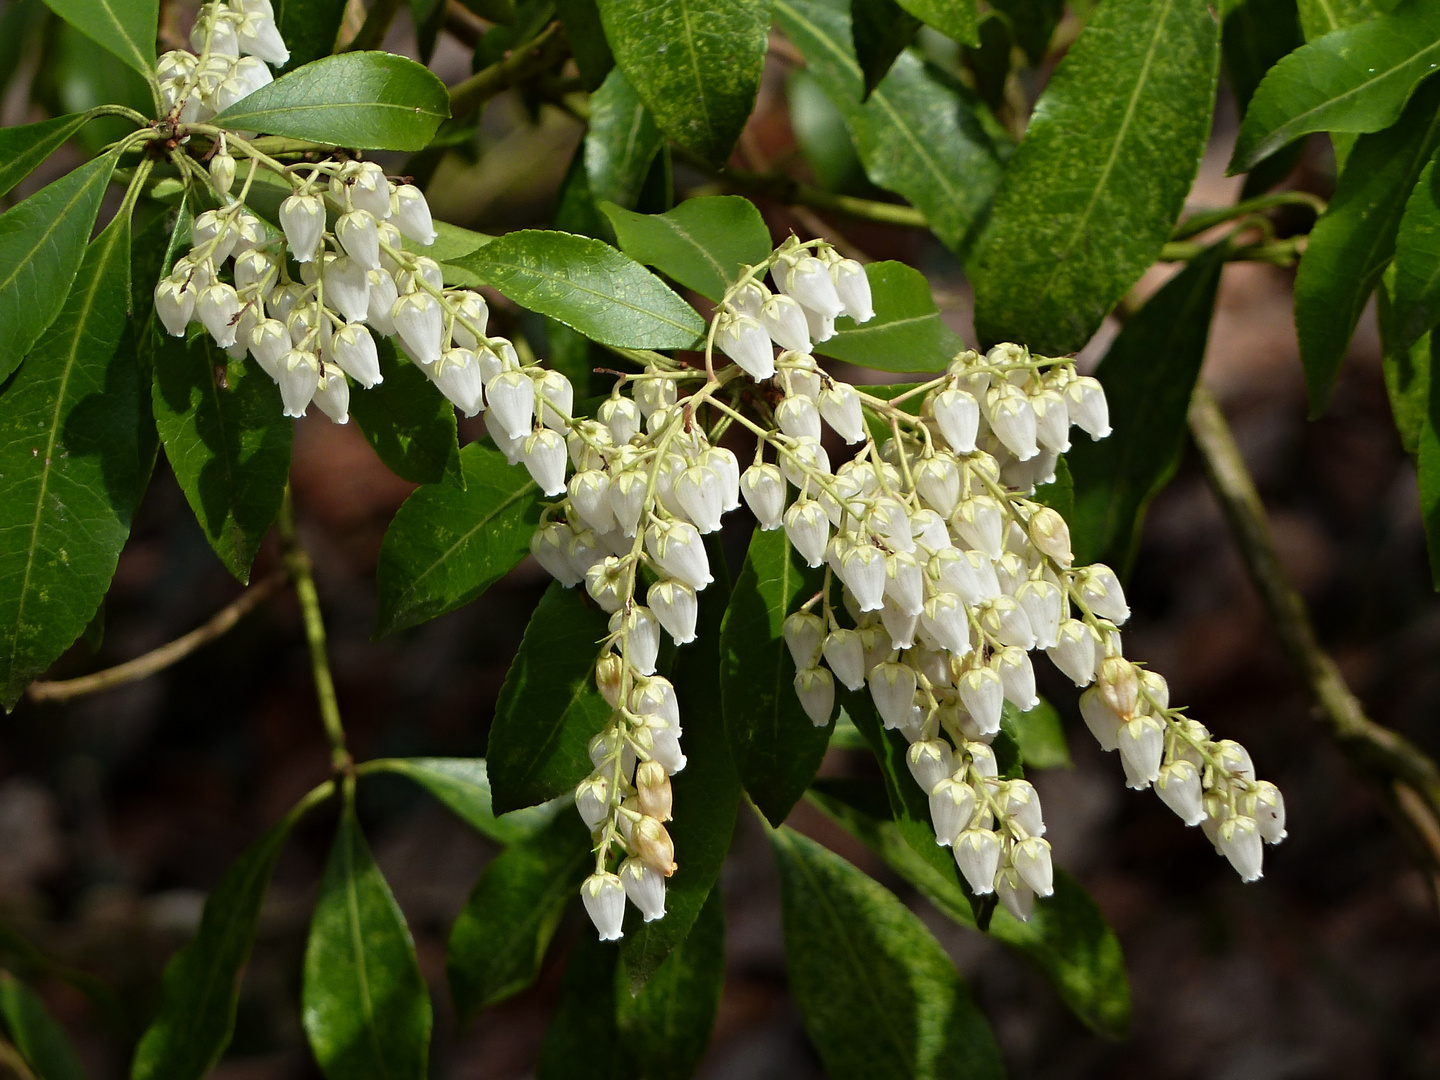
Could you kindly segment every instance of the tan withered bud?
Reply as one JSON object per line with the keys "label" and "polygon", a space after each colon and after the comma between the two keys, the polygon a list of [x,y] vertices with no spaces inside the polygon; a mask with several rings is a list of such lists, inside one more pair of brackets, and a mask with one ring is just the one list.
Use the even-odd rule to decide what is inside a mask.
{"label": "tan withered bud", "polygon": [[619,700],[623,668],[622,658],[614,652],[608,652],[597,661],[596,670],[596,680],[597,688],[608,704],[615,708]]}
{"label": "tan withered bud", "polygon": [[641,812],[662,822],[670,820],[672,816],[673,795],[669,777],[662,765],[657,760],[640,763],[636,770],[635,777],[639,805]]}
{"label": "tan withered bud", "polygon": [[1134,665],[1121,656],[1111,656],[1101,662],[1097,683],[1103,701],[1121,718],[1126,721],[1134,714],[1138,701],[1138,677]]}
{"label": "tan withered bud", "polygon": [[652,816],[643,816],[633,825],[631,841],[639,858],[653,870],[667,877],[671,876],[678,867],[674,860],[673,842],[663,824]]}
{"label": "tan withered bud", "polygon": [[1063,567],[1071,566],[1074,557],[1071,548],[1071,539],[1068,526],[1061,515],[1051,507],[1042,507],[1032,515],[1029,524],[1029,533],[1032,542],[1037,549]]}

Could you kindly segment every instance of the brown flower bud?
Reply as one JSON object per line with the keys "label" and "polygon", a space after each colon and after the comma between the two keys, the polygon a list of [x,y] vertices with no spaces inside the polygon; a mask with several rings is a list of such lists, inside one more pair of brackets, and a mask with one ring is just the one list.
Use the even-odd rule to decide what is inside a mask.
{"label": "brown flower bud", "polygon": [[632,831],[632,843],[638,856],[647,866],[666,877],[671,876],[677,868],[674,858],[673,842],[663,824],[652,816],[642,816],[634,825]]}
{"label": "brown flower bud", "polygon": [[662,822],[670,820],[672,816],[673,795],[670,779],[662,765],[657,760],[640,763],[636,770],[635,781],[638,793],[638,801],[641,812]]}

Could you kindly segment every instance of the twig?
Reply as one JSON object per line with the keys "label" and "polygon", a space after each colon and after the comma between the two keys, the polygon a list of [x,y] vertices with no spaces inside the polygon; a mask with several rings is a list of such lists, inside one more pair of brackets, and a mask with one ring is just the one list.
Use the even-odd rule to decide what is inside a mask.
{"label": "twig", "polygon": [[130,661],[89,675],[62,681],[36,681],[27,688],[27,695],[32,702],[63,702],[81,696],[99,692],[149,677],[176,663],[204,645],[222,636],[244,616],[277,591],[287,578],[284,572],[277,571],[245,591],[203,625],[179,638]]}
{"label": "twig", "polygon": [[1435,882],[1440,879],[1440,770],[1431,758],[1402,735],[1369,719],[1332,658],[1320,646],[1303,600],[1285,576],[1270,532],[1264,507],[1217,400],[1205,386],[1197,386],[1191,404],[1188,422],[1211,487],[1220,501],[1248,573],[1277,632],[1283,648],[1312,697],[1318,719],[1355,764],[1378,780],[1412,833]]}
{"label": "twig", "polygon": [[475,110],[490,98],[542,71],[567,55],[568,47],[561,22],[551,23],[533,38],[517,47],[502,59],[491,64],[450,89],[450,105],[452,117],[459,118]]}
{"label": "twig", "polygon": [[375,49],[381,46],[391,25],[401,6],[401,0],[374,0],[366,15],[365,20],[353,39],[344,47],[344,51],[354,51]]}
{"label": "twig", "polygon": [[489,24],[474,13],[458,0],[446,0],[445,29],[470,48],[475,48],[486,31]]}
{"label": "twig", "polygon": [[1178,224],[1172,233],[1172,241],[1184,240],[1197,235],[1217,225],[1279,206],[1296,205],[1308,207],[1317,217],[1325,212],[1327,202],[1313,194],[1301,191],[1283,191],[1260,196],[1225,207],[1195,213]]}

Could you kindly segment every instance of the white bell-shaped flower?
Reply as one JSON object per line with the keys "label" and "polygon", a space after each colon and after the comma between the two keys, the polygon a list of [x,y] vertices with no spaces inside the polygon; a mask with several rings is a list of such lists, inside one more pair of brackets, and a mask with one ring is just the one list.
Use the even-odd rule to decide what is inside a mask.
{"label": "white bell-shaped flower", "polygon": [[[534,431],[524,439],[523,461],[527,470],[545,495],[551,497],[563,494],[566,489],[565,476],[567,457],[564,440],[557,432],[542,428]],[[492,415],[496,412],[492,406]]]}
{"label": "white bell-shaped flower", "polygon": [[[430,365],[439,360],[442,350],[443,326],[443,314],[438,301],[427,293],[415,292],[398,298],[392,309],[391,317],[396,331],[411,358],[421,365]],[[513,438],[522,433],[511,431]]]}
{"label": "white bell-shaped flower", "polygon": [[[232,254],[236,258],[248,252],[271,244],[271,235],[269,229],[262,221],[246,210],[241,210],[236,217],[236,239]],[[268,257],[278,264],[279,254],[267,252]]]}
{"label": "white bell-shaped flower", "polygon": [[623,861],[619,868],[619,876],[628,899],[641,913],[645,922],[654,921],[664,917],[666,888],[664,877],[638,858],[632,857]]}
{"label": "white bell-shaped flower", "polygon": [[761,307],[759,321],[772,340],[783,349],[808,354],[812,348],[803,310],[796,301],[782,294],[775,294],[766,299]]}
{"label": "white bell-shaped flower", "polygon": [[957,532],[966,545],[987,555],[992,559],[998,559],[1003,552],[1005,519],[999,505],[994,498],[987,495],[980,495],[962,499],[952,519]]}
{"label": "white bell-shaped flower", "polygon": [[884,497],[876,500],[865,524],[866,528],[880,536],[891,551],[913,553],[915,548],[908,512],[905,506],[895,498]]}
{"label": "white bell-shaped flower", "polygon": [[703,465],[692,465],[682,471],[673,483],[674,497],[687,518],[704,535],[720,529],[723,504],[723,496],[720,479],[712,469]]}
{"label": "white bell-shaped flower", "polygon": [[866,431],[861,401],[855,388],[847,383],[834,381],[821,392],[818,403],[819,411],[824,420],[846,443],[853,444],[865,441]]}
{"label": "white bell-shaped flower", "polygon": [[779,468],[772,464],[757,461],[747,469],[740,479],[740,490],[746,504],[757,519],[762,532],[772,530],[782,525],[785,506],[785,484]]}
{"label": "white bell-shaped flower", "polygon": [[998,870],[995,879],[994,891],[1000,903],[1010,915],[1022,922],[1028,922],[1033,915],[1035,893],[1014,866],[1005,866]]}
{"label": "white bell-shaped flower", "polygon": [[1246,748],[1232,740],[1225,739],[1215,742],[1215,750],[1221,767],[1229,772],[1234,777],[1252,781],[1256,778],[1252,759]]}
{"label": "white bell-shaped flower", "polygon": [[1108,405],[1103,388],[1096,378],[1081,376],[1071,380],[1066,386],[1063,394],[1071,422],[1079,427],[1096,440],[1106,438],[1111,432]]}
{"label": "white bell-shaped flower", "polygon": [[1025,649],[1014,646],[1007,646],[996,655],[995,660],[1004,690],[1004,696],[1022,712],[1027,712],[1040,703],[1036,690],[1035,673],[1028,653]]}
{"label": "white bell-shaped flower", "polygon": [[335,236],[346,253],[366,270],[377,270],[381,269],[378,226],[376,218],[366,211],[357,210],[341,215],[336,224]]}
{"label": "white bell-shaped flower", "polygon": [[1254,816],[1263,841],[1270,844],[1277,844],[1286,838],[1286,810],[1282,794],[1272,782],[1260,781],[1256,784]]}
{"label": "white bell-shaped flower", "polygon": [[606,473],[598,469],[588,469],[575,473],[569,482],[568,489],[571,506],[586,525],[602,533],[615,528],[615,519],[610,497],[611,480]]}
{"label": "white bell-shaped flower", "polygon": [[655,377],[660,373],[655,369],[649,368],[634,387],[634,399],[643,416],[647,419],[659,411],[675,405],[678,399],[678,389],[673,379]]}
{"label": "white bell-shaped flower", "polygon": [[[942,739],[918,740],[910,745],[906,756],[907,766],[918,786],[927,793],[932,792],[937,784],[948,779],[955,770],[955,762],[953,752],[949,744]],[[944,843],[952,842],[954,832]],[[973,808],[973,790],[971,796]]]}
{"label": "white bell-shaped flower", "polygon": [[843,306],[842,314],[851,318],[858,323],[865,323],[874,316],[871,287],[863,266],[857,260],[843,259],[832,263],[829,269],[837,294]]}
{"label": "white bell-shaped flower", "polygon": [[536,530],[530,540],[530,552],[547,572],[564,587],[572,587],[584,579],[584,571],[577,571],[570,559],[568,550],[572,532],[564,523],[551,522]]}
{"label": "white bell-shaped flower", "polygon": [[259,249],[252,249],[234,256],[234,280],[237,291],[242,292],[252,291],[262,296],[267,296],[278,276],[278,261],[275,255]]}
{"label": "white bell-shaped flower", "polygon": [[829,271],[823,262],[808,252],[801,251],[791,255],[782,255],[774,267],[776,280],[782,291],[806,308],[832,320],[845,310]]}
{"label": "white bell-shaped flower", "polygon": [[475,353],[466,348],[452,348],[445,351],[431,372],[434,381],[444,396],[459,408],[463,415],[470,417],[478,415],[484,407],[484,386],[481,368]]}
{"label": "white bell-shaped flower", "polygon": [[582,883],[581,890],[582,902],[602,941],[617,940],[623,936],[622,931],[626,894],[621,878],[614,874],[606,872],[593,874]]}
{"label": "white bell-shaped flower", "polygon": [[1028,461],[1039,453],[1036,432],[1036,415],[1023,391],[1007,383],[993,389],[989,392],[988,417],[993,432],[1003,445],[1020,461]]}
{"label": "white bell-shaped flower", "polygon": [[351,322],[337,331],[332,338],[330,355],[346,374],[353,378],[361,386],[368,389],[384,381],[379,366],[377,347],[367,327],[358,322]]}
{"label": "white bell-shaped flower", "polygon": [[359,162],[349,180],[349,188],[352,206],[357,210],[367,212],[379,222],[389,218],[392,213],[391,187],[382,168],[374,162]]}
{"label": "white bell-shaped flower", "polygon": [[285,355],[292,347],[291,337],[284,323],[275,319],[267,319],[260,322],[250,331],[250,352],[266,373],[278,383],[281,364]]}
{"label": "white bell-shaped flower", "polygon": [[699,591],[713,581],[703,540],[694,526],[686,522],[654,522],[645,532],[645,546],[648,553],[668,575],[679,579]]}
{"label": "white bell-shaped flower", "polygon": [[485,339],[485,334],[488,327],[488,306],[480,295],[472,291],[464,291],[452,295],[455,316],[452,332],[455,342],[460,346],[474,350],[478,349]]}
{"label": "white bell-shaped flower", "polygon": [[1028,781],[1021,779],[1009,781],[1005,786],[999,800],[1004,814],[1011,819],[1030,836],[1043,836],[1046,831],[1038,792]]}
{"label": "white bell-shaped flower", "polygon": [[886,661],[878,665],[869,673],[868,681],[872,699],[885,727],[896,728],[908,721],[918,683],[914,670],[907,665],[894,661]]}
{"label": "white bell-shaped flower", "polygon": [[787,538],[798,553],[805,559],[808,566],[813,568],[822,565],[829,537],[830,522],[821,506],[813,500],[795,502],[784,514],[784,525]]}
{"label": "white bell-shaped flower", "polygon": [[1079,579],[1082,597],[1086,604],[1097,615],[1121,626],[1128,618],[1130,613],[1122,587],[1115,573],[1107,566],[1097,563],[1088,567]]}
{"label": "white bell-shaped flower", "polygon": [[723,447],[711,447],[702,453],[700,461],[715,471],[721,482],[722,498],[722,510],[727,513],[740,507],[740,472],[738,460],[732,451]]}
{"label": "white bell-shaped flower", "polygon": [[250,335],[254,329],[262,320],[260,305],[257,300],[243,303],[241,311],[235,323],[236,339],[225,351],[233,359],[241,359],[246,356],[249,350]]}
{"label": "white bell-shaped flower", "polygon": [[1046,651],[1053,663],[1079,687],[1087,686],[1094,680],[1098,663],[1100,643],[1089,626],[1077,619],[1067,619],[1058,627],[1056,644]]}
{"label": "white bell-shaped flower", "polygon": [[1128,722],[1119,724],[1116,738],[1127,780],[1127,786],[1136,789],[1148,788],[1158,778],[1164,749],[1164,730],[1159,722],[1148,716],[1136,716]]}
{"label": "white bell-shaped flower", "polygon": [[168,276],[158,281],[154,294],[155,310],[166,330],[172,336],[183,337],[194,312],[196,300],[196,291],[181,280]]}
{"label": "white bell-shaped flower", "polygon": [[1011,857],[1014,868],[1024,882],[1041,898],[1053,895],[1053,866],[1049,841],[1036,837],[1030,837],[1017,843],[1012,850]]}
{"label": "white bell-shaped flower", "polygon": [[756,317],[723,310],[717,317],[715,344],[753,379],[760,382],[769,379],[775,375],[774,352],[770,337]]}
{"label": "white bell-shaped flower", "polygon": [[577,810],[589,829],[594,831],[607,819],[609,811],[609,782],[604,775],[593,775],[577,786],[575,797]]}
{"label": "white bell-shaped flower", "polygon": [[[534,417],[534,385],[531,379],[521,371],[512,370],[503,372],[486,386],[486,395],[490,410],[489,415],[500,428],[513,438],[519,438],[531,429]],[[551,432],[560,446],[564,451],[564,442],[557,433]]]}
{"label": "white bell-shaped flower", "polygon": [[837,678],[851,691],[859,690],[865,685],[867,669],[861,636],[857,631],[848,629],[835,629],[828,634],[823,645],[823,653],[825,661]]}
{"label": "white bell-shaped flower", "polygon": [[223,263],[231,254],[238,239],[238,233],[231,215],[223,211],[208,210],[195,217],[192,227],[192,245],[195,250],[208,250],[207,257],[217,264]]}
{"label": "white bell-shaped flower", "polygon": [[396,186],[391,197],[393,220],[404,236],[424,246],[430,246],[437,236],[429,206],[422,192],[412,184]]}
{"label": "white bell-shaped flower", "polygon": [[782,473],[789,482],[798,489],[804,487],[807,473],[817,473],[828,476],[831,472],[828,455],[823,446],[817,439],[802,436],[794,440],[792,444],[780,458],[780,466]]}
{"label": "white bell-shaped flower", "polygon": [[399,296],[393,277],[384,269],[367,271],[367,281],[368,285],[366,322],[383,336],[392,336],[397,332],[392,316],[393,311]]}
{"label": "white bell-shaped flower", "polygon": [[821,417],[814,401],[807,397],[799,396],[790,396],[781,401],[775,408],[775,419],[782,432],[794,438],[807,437],[818,440],[821,435]]}
{"label": "white bell-shaped flower", "polygon": [[1014,593],[1015,598],[1025,612],[1036,638],[1036,648],[1048,650],[1058,646],[1061,617],[1062,597],[1059,588],[1052,582],[1040,578],[1023,582]]}
{"label": "white bell-shaped flower", "polygon": [[1001,844],[995,832],[980,827],[963,830],[953,843],[953,851],[958,867],[975,895],[985,895],[993,892],[1001,854]]}
{"label": "white bell-shaped flower", "polygon": [[982,665],[972,667],[963,672],[957,682],[957,690],[960,698],[979,731],[986,735],[993,734],[999,731],[1004,701],[1004,689],[1000,676],[991,668]]}
{"label": "white bell-shaped flower", "polygon": [[197,54],[207,52],[213,57],[235,57],[239,55],[240,49],[235,27],[239,21],[232,12],[222,7],[216,6],[210,10],[210,18],[197,18],[190,32],[190,44]]}
{"label": "white bell-shaped flower", "polygon": [[1070,448],[1069,430],[1070,420],[1066,404],[1060,394],[1053,390],[1047,390],[1031,398],[1031,406],[1036,416],[1037,443],[1043,449],[1059,454],[1067,453]]}
{"label": "white bell-shaped flower", "polygon": [[195,303],[195,315],[205,327],[217,345],[223,348],[233,345],[236,340],[238,317],[240,313],[241,303],[235,289],[228,284],[216,283],[209,286],[200,293]]}
{"label": "white bell-shaped flower", "polygon": [[616,396],[608,399],[600,405],[597,413],[598,419],[608,427],[616,445],[626,445],[639,432],[641,425],[641,417],[639,408],[634,401],[628,398]]}
{"label": "white bell-shaped flower", "polygon": [[369,282],[366,270],[347,255],[325,260],[322,277],[326,305],[339,311],[347,322],[356,323],[364,321],[369,314]]}
{"label": "white bell-shaped flower", "polygon": [[1199,769],[1193,762],[1182,758],[1163,765],[1154,784],[1154,789],[1164,804],[1177,814],[1187,826],[1199,825],[1204,819],[1202,779]]}
{"label": "white bell-shaped flower", "polygon": [[300,284],[292,281],[288,284],[276,287],[266,299],[266,309],[271,318],[286,321],[291,313],[298,307],[310,301],[312,291]]}
{"label": "white bell-shaped flower", "polygon": [[915,487],[922,500],[944,518],[949,518],[960,501],[960,470],[954,458],[950,455],[941,453],[924,459],[912,467],[915,480]]}
{"label": "white bell-shaped flower", "polygon": [[625,563],[617,557],[609,556],[590,567],[585,576],[586,591],[605,612],[617,613],[626,599],[628,580]]}
{"label": "white bell-shaped flower", "polygon": [[922,556],[926,560],[937,551],[954,546],[946,523],[942,517],[932,510],[924,509],[910,513],[910,525],[918,559]]}
{"label": "white bell-shaped flower", "polygon": [[1263,847],[1258,825],[1254,818],[1242,815],[1228,817],[1219,827],[1216,846],[1246,883],[1258,880],[1263,874]]}
{"label": "white bell-shaped flower", "polygon": [[999,776],[998,764],[993,747],[984,742],[973,741],[965,743],[963,748],[969,759],[969,768],[972,773],[983,778],[995,778]]}
{"label": "white bell-shaped flower", "polygon": [[937,592],[925,601],[920,617],[921,626],[941,647],[957,657],[963,657],[971,650],[970,631],[966,610],[959,597],[952,592]]}
{"label": "white bell-shaped flower", "polygon": [[312,262],[319,253],[326,222],[324,205],[319,196],[297,194],[289,197],[282,203],[279,212],[279,220],[291,253],[298,263]]}
{"label": "white bell-shaped flower", "polygon": [[834,318],[822,315],[808,308],[802,306],[802,311],[804,315],[808,334],[813,344],[818,344],[829,340],[834,337],[836,332]]}
{"label": "white bell-shaped flower", "polygon": [[304,349],[292,348],[282,358],[278,368],[276,380],[281,392],[285,416],[295,418],[303,417],[319,386],[320,376],[320,364],[315,353]]}
{"label": "white bell-shaped flower", "polygon": [[1108,752],[1119,748],[1119,731],[1123,720],[1109,705],[1096,687],[1092,687],[1080,695],[1079,705],[1083,720],[1102,749]]}
{"label": "white bell-shaped flower", "polygon": [[887,600],[893,601],[897,608],[907,616],[917,618],[924,609],[924,577],[914,553],[900,551],[886,557],[884,594]]}
{"label": "white bell-shaped flower", "polygon": [[545,370],[536,381],[536,401],[543,402],[542,421],[545,426],[557,431],[564,432],[569,429],[569,422],[573,412],[574,394],[572,383],[561,373],[553,370]]}
{"label": "white bell-shaped flower", "polygon": [[640,520],[645,511],[647,477],[642,471],[625,471],[614,477],[610,487],[610,500],[615,519],[623,535],[633,537],[638,529]]}
{"label": "white bell-shaped flower", "polygon": [[283,66],[289,61],[290,53],[273,18],[260,14],[253,14],[244,18],[236,29],[237,44],[240,51],[258,58],[277,67]]}
{"label": "white bell-shaped flower", "polygon": [[695,640],[698,615],[698,600],[695,590],[683,582],[671,579],[662,579],[651,586],[647,594],[647,602],[660,624],[678,646]]}
{"label": "white bell-shaped flower", "polygon": [[835,693],[834,681],[831,672],[824,668],[806,668],[798,671],[794,679],[794,688],[802,707],[815,727],[824,727],[829,723],[834,713]]}
{"label": "white bell-shaped flower", "polygon": [[[943,846],[952,846],[956,839],[969,824],[973,816],[976,804],[975,791],[967,784],[956,780],[947,775],[943,775],[929,788],[929,807],[937,843]],[[918,742],[911,745],[911,751],[928,744]]]}
{"label": "white bell-shaped flower", "polygon": [[1023,610],[1013,598],[1002,595],[991,600],[981,609],[978,616],[983,629],[997,639],[1005,646],[1017,646],[1028,651],[1035,646],[1035,635]]}
{"label": "white bell-shaped flower", "polygon": [[349,385],[342,370],[335,364],[323,363],[318,384],[313,397],[314,403],[336,424],[348,424],[348,411],[350,395]]}
{"label": "white bell-shaped flower", "polygon": [[808,611],[797,611],[786,617],[782,625],[782,634],[797,670],[814,666],[819,662],[825,633],[824,621],[818,616]]}
{"label": "white bell-shaped flower", "polygon": [[931,404],[931,410],[941,434],[947,443],[956,453],[967,454],[975,452],[981,416],[979,405],[973,396],[963,390],[951,387],[936,395]]}

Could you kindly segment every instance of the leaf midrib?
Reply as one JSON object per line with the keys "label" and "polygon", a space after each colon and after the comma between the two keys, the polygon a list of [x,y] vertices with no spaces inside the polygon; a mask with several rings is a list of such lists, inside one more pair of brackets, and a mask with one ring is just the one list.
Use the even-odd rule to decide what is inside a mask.
{"label": "leaf midrib", "polygon": [[[558,714],[555,723],[546,737],[533,754],[528,755],[528,759],[514,786],[520,787],[526,785],[542,766],[550,761],[550,749],[558,740],[566,725],[566,718],[582,699],[588,696],[590,683],[588,673],[577,680],[568,699]],[[587,671],[593,670],[594,664]]]}
{"label": "leaf midrib", "polygon": [[357,827],[353,821],[347,821],[342,848],[345,878],[345,890],[347,929],[350,940],[354,970],[366,1030],[375,1062],[383,1076],[388,1074],[375,1019],[374,1003],[371,996],[366,965],[364,940],[359,909],[358,882],[355,870]]}
{"label": "leaf midrib", "polygon": [[121,38],[130,49],[139,62],[141,70],[148,72],[151,70],[151,65],[136,41],[131,36],[114,11],[110,0],[96,0],[113,23]]}
{"label": "leaf midrib", "polygon": [[368,110],[393,110],[409,116],[422,115],[444,120],[444,114],[422,106],[370,101],[351,101],[346,102],[320,102],[291,106],[275,106],[248,112],[224,114],[216,117],[216,123],[229,128],[241,127],[243,120],[245,129],[263,128],[263,124],[254,124],[255,120],[277,115],[305,114],[335,110],[354,110],[360,106]]}
{"label": "leaf midrib", "polygon": [[477,522],[472,528],[461,534],[453,544],[440,555],[423,571],[411,579],[410,585],[399,593],[400,600],[404,601],[415,594],[420,583],[449,559],[459,548],[468,543],[475,534],[482,531],[504,511],[537,487],[533,479],[516,489],[488,514]]}
{"label": "leaf midrib", "polygon": [[[615,306],[626,308],[638,314],[647,316],[672,327],[697,336],[703,333],[703,326],[698,330],[651,309],[639,306],[621,297],[606,293],[539,267],[523,263],[492,258],[490,266],[497,269],[506,269],[534,276],[551,283],[559,283],[570,289],[581,292]],[[484,255],[492,244],[476,253]]]}
{"label": "leaf midrib", "polygon": [[101,176],[105,175],[108,184],[108,176],[102,168],[97,170],[91,177],[78,187],[69,202],[59,211],[28,253],[16,262],[9,276],[0,281],[0,292],[9,289],[22,270],[30,264],[41,247],[45,245],[58,229],[78,202],[90,192],[92,184]]}

